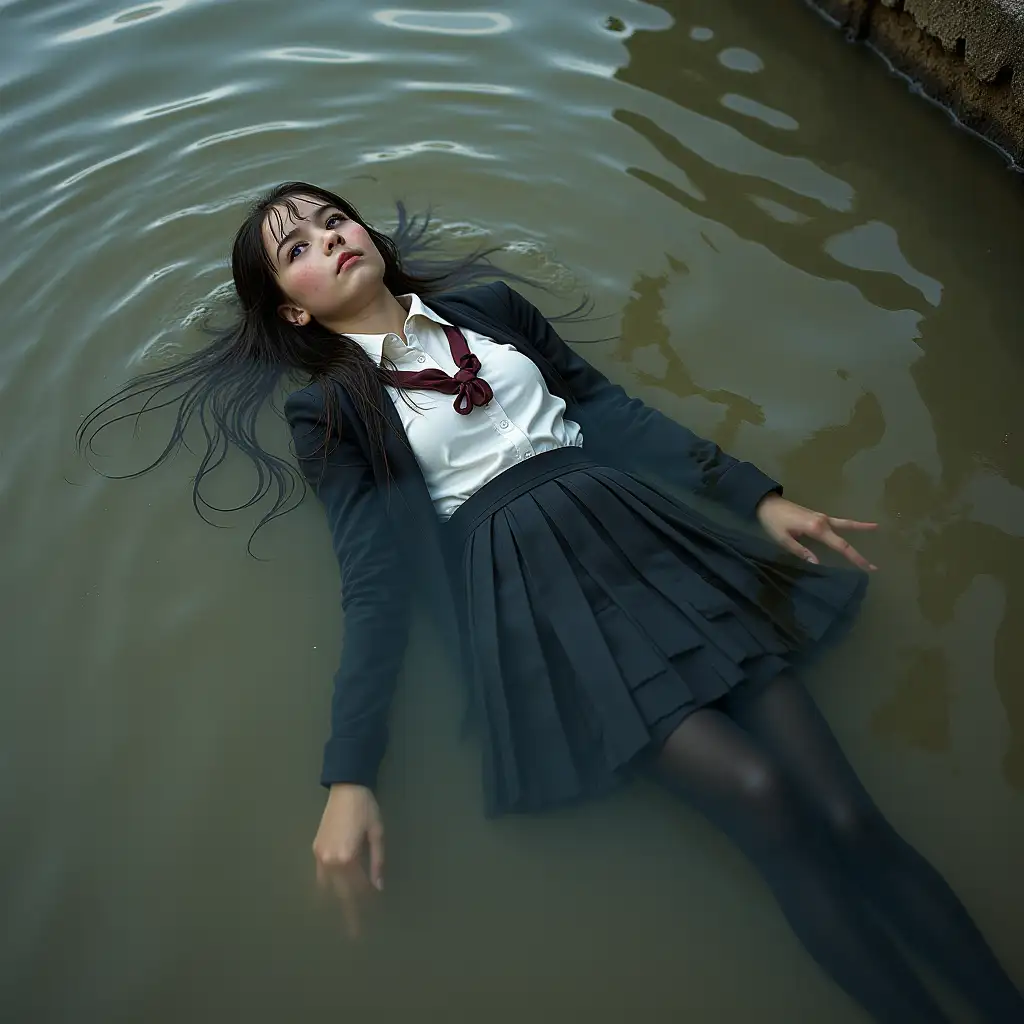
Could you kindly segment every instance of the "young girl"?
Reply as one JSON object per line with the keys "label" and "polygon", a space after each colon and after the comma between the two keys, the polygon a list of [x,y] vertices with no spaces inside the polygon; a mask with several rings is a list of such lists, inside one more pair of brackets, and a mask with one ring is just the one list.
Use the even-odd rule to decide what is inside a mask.
{"label": "young girl", "polygon": [[[429,601],[443,636],[463,663],[484,748],[483,779],[488,813],[534,811],[604,792],[636,772],[650,772],[678,792],[737,843],[763,875],[796,933],[817,962],[878,1021],[906,1024],[947,1020],[889,934],[889,928],[959,987],[985,1022],[1024,1022],[1024,1002],[947,883],[880,815],[793,669],[852,616],[873,568],[840,534],[875,527],[805,509],[783,497],[780,484],[629,396],[568,347],[533,306],[502,282],[449,290],[492,275],[484,252],[456,264],[409,257],[426,246],[425,224],[401,219],[394,240],[369,227],[346,200],[322,188],[292,181],[257,201],[235,237],[232,261],[240,318],[209,347],[180,365],[139,378],[90,415],[78,434],[81,445],[123,400],[141,396],[158,408],[169,388],[179,409],[173,437],[155,466],[176,448],[191,417],[199,415],[209,444],[194,489],[234,443],[260,471],[260,495],[277,485],[276,516],[288,503],[290,466],[259,448],[255,416],[286,371],[301,371],[311,379],[285,406],[301,471],[325,507],[341,575],[346,636],[335,684],[321,781],[330,791],[313,847],[319,880],[338,890],[355,926],[357,901],[383,882],[383,829],[375,788],[414,594]],[[825,568],[801,537],[834,549],[857,569]]]}

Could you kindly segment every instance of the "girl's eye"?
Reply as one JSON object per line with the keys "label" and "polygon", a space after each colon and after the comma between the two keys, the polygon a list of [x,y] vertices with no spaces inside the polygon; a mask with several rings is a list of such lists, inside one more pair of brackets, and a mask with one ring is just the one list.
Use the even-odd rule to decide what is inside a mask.
{"label": "girl's eye", "polygon": [[[288,258],[289,262],[293,261],[298,255],[301,255],[301,247],[308,243],[301,242],[296,244],[288,251]],[[333,222],[342,222],[347,220],[348,218],[341,214],[333,214],[326,219],[325,223],[325,227],[330,228]]]}

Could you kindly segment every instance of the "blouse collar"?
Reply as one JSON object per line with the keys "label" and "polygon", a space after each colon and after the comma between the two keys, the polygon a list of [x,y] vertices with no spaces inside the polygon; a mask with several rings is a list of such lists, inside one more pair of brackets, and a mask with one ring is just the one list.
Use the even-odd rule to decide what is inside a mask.
{"label": "blouse collar", "polygon": [[[451,326],[448,321],[427,307],[416,293],[398,295],[396,298],[408,312],[404,327],[406,335],[415,328],[415,318],[422,318],[439,325]],[[396,339],[398,345],[402,345],[401,339],[395,334],[349,334],[344,335],[357,343],[377,365],[381,364],[385,343],[389,337]]]}

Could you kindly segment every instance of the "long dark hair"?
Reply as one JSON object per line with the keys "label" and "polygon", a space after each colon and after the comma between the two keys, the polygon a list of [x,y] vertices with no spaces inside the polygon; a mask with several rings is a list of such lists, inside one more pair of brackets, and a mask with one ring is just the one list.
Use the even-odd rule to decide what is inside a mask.
{"label": "long dark hair", "polygon": [[[75,434],[78,451],[89,457],[98,434],[116,423],[168,407],[176,410],[170,437],[160,454],[143,468],[127,474],[104,474],[119,479],[133,478],[154,469],[178,451],[193,420],[198,423],[206,443],[193,484],[193,504],[200,516],[211,523],[208,513],[240,512],[272,494],[274,501],[249,538],[249,551],[254,535],[265,523],[297,506],[305,492],[305,481],[290,462],[266,452],[257,438],[257,422],[262,407],[271,400],[283,374],[298,373],[321,385],[324,397],[325,438],[342,418],[338,384],[351,398],[368,431],[371,444],[384,458],[384,437],[389,426],[381,400],[393,366],[375,364],[356,343],[314,321],[302,327],[286,322],[276,311],[284,299],[261,235],[266,218],[281,218],[283,209],[298,219],[297,198],[308,198],[336,207],[367,230],[385,263],[383,283],[394,296],[412,291],[424,297],[499,275],[489,257],[496,249],[480,248],[459,259],[437,257],[430,213],[409,216],[403,204],[397,204],[397,226],[390,236],[372,228],[349,202],[327,189],[294,180],[270,189],[253,204],[234,239],[231,263],[235,292],[232,321],[223,327],[204,326],[213,339],[203,350],[173,365],[134,378],[86,416]],[[224,462],[232,446],[244,454],[255,468],[256,484],[252,495],[235,507],[219,508],[203,496],[203,481]]]}

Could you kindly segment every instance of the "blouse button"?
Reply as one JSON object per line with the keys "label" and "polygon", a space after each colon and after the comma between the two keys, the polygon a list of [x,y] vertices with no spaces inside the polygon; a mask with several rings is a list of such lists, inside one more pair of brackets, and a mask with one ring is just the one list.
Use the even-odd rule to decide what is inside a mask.
{"label": "blouse button", "polygon": [[502,419],[499,423],[499,427],[502,429],[506,429],[509,425],[509,421],[506,419]]}
{"label": "blouse button", "polygon": [[417,362],[419,363],[423,363],[426,359],[425,355],[420,354],[417,358]]}

